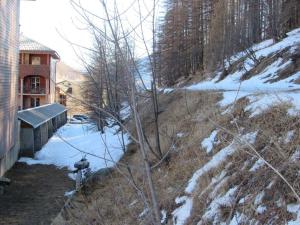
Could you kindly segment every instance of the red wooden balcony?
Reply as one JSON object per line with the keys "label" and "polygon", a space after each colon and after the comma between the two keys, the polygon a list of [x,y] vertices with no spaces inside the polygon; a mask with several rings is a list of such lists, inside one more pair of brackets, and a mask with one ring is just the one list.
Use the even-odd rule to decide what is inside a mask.
{"label": "red wooden balcony", "polygon": [[19,65],[20,77],[21,79],[25,77],[25,76],[32,75],[37,75],[45,77],[49,77],[50,75],[50,66],[48,65],[35,65],[25,64],[21,64]]}

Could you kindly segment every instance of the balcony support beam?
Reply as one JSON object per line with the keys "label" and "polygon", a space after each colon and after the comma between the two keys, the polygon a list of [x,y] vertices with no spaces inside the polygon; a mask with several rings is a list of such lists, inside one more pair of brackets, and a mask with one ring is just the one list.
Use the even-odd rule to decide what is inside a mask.
{"label": "balcony support beam", "polygon": [[23,90],[24,80],[22,79],[20,79],[21,83],[20,81],[20,95],[21,93],[20,98],[20,109],[23,110],[23,94],[24,88]]}
{"label": "balcony support beam", "polygon": [[46,101],[48,105],[49,103],[49,79],[46,79]]}

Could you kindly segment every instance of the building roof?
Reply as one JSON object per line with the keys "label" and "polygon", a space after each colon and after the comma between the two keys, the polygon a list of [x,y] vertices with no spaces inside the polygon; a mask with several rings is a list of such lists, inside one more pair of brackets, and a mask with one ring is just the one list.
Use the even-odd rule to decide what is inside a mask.
{"label": "building roof", "polygon": [[57,52],[54,50],[38,42],[27,37],[23,35],[21,35],[20,38],[20,51],[27,52],[31,52],[44,53],[51,54],[53,58],[58,59],[60,58]]}
{"label": "building roof", "polygon": [[30,125],[34,128],[36,128],[45,123],[51,119],[61,114],[67,110],[64,106],[57,103],[53,103],[53,104],[44,105],[39,107],[29,109],[20,111],[18,113],[18,119]]}
{"label": "building roof", "polygon": [[64,94],[69,93],[72,89],[72,83],[69,81],[63,81],[56,84],[56,85]]}

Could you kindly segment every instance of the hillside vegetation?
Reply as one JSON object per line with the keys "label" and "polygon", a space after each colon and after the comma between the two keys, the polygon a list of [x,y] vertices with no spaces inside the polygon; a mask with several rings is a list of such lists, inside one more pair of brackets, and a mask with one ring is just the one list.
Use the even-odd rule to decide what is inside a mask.
{"label": "hillside vegetation", "polygon": [[[187,224],[286,224],[293,225],[300,224],[300,122],[299,118],[300,100],[300,28],[287,34],[286,38],[276,43],[272,40],[265,41],[252,47],[252,53],[245,51],[234,55],[224,62],[225,69],[211,73],[207,73],[204,77],[194,76],[190,79],[181,80],[176,87],[163,90],[159,92],[159,128],[162,151],[165,156],[162,162],[155,164],[154,158],[150,160],[154,184],[158,195],[162,224],[182,225]],[[146,180],[140,159],[140,152],[135,144],[128,144],[126,153],[117,166],[111,170],[101,170],[95,174],[83,188],[70,199],[52,224],[108,224],[112,225],[139,224],[152,224],[150,212],[135,188],[140,187],[147,190]],[[140,102],[140,111],[143,128],[150,144],[155,145],[155,129],[151,104],[146,100]],[[135,135],[134,125],[130,119],[125,126]],[[131,171],[125,165],[131,165]]]}
{"label": "hillside vegetation", "polygon": [[285,37],[287,32],[300,26],[300,1],[296,0],[219,0],[166,0],[165,5],[166,13],[161,19],[159,26],[155,47],[156,71],[159,82],[164,85],[174,85],[177,79],[183,77],[187,77],[191,74],[195,74],[200,71],[200,75],[208,71],[212,72],[219,68],[227,69],[225,62],[233,55],[248,48],[249,53],[253,52],[250,47],[267,39],[272,38],[277,41]]}

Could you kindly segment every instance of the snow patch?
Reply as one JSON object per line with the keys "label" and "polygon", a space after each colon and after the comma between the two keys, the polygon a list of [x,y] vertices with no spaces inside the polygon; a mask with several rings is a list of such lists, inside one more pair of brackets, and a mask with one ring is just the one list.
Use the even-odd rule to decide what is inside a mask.
{"label": "snow patch", "polygon": [[232,142],[230,145],[224,148],[214,155],[210,161],[194,173],[191,179],[189,180],[188,185],[185,190],[186,193],[192,193],[196,187],[197,184],[200,177],[204,174],[213,169],[217,167],[226,160],[228,156],[232,155],[235,151],[234,145]]}
{"label": "snow patch", "polygon": [[[226,172],[223,170],[220,174],[212,178],[212,180],[210,184],[203,190],[199,196],[200,196],[205,193],[208,189],[214,186],[215,186],[214,191],[217,189],[218,189],[218,185],[220,185],[227,180],[225,177],[226,176]],[[212,192],[210,196],[213,195],[214,197],[214,192]]]}
{"label": "snow patch", "polygon": [[164,224],[166,222],[167,218],[167,211],[166,210],[162,210],[161,213],[161,224]]}
{"label": "snow patch", "polygon": [[170,88],[166,88],[162,89],[159,90],[162,90],[164,94],[168,94],[174,91],[176,89]]}
{"label": "snow patch", "polygon": [[[229,224],[230,225],[238,225],[243,224],[243,222],[249,221],[249,219],[245,214],[239,213],[235,213],[232,219]],[[259,224],[257,223],[249,223],[252,224]]]}
{"label": "snow patch", "polygon": [[300,148],[297,148],[293,155],[291,156],[291,160],[292,162],[296,162],[300,160]]}
{"label": "snow patch", "polygon": [[290,221],[286,224],[291,225],[299,225],[300,223],[300,204],[291,204],[287,205],[287,211],[296,215],[296,219],[292,221]]}
{"label": "snow patch", "polygon": [[[240,91],[226,91],[222,93],[223,95],[223,99],[217,104],[220,105],[221,107],[225,107],[244,97],[247,96],[251,95],[251,93],[250,92]],[[225,113],[227,113],[226,111]]]}
{"label": "snow patch", "polygon": [[146,215],[149,211],[149,209],[148,208],[144,209],[139,215],[139,218],[142,218],[146,216]]}
{"label": "snow patch", "polygon": [[[186,193],[192,193],[196,187],[198,181],[201,176],[211,170],[218,167],[221,163],[222,163],[231,155],[235,152],[236,148],[236,143],[233,141],[230,145],[224,148],[214,155],[211,160],[193,174],[192,178],[189,181],[187,186],[185,190]],[[254,143],[254,142],[256,138],[257,132],[253,132],[242,136],[242,137],[239,138],[243,141],[244,140],[249,142],[250,143]]]}
{"label": "snow patch", "polygon": [[183,205],[173,211],[173,224],[176,225],[184,225],[186,221],[189,217],[191,213],[193,204],[193,202],[191,198],[184,196],[182,197],[177,197],[175,201],[178,204],[183,204]]}
{"label": "snow patch", "polygon": [[265,192],[263,191],[259,193],[256,197],[254,203],[256,205],[258,205],[262,203],[262,200],[265,194]]}
{"label": "snow patch", "polygon": [[251,117],[258,115],[267,109],[272,106],[277,105],[284,103],[289,103],[293,106],[293,110],[289,110],[288,112],[290,115],[294,115],[296,111],[300,110],[300,101],[299,103],[300,92],[298,91],[293,92],[270,93],[265,93],[257,95],[248,96],[250,103],[245,109],[252,112],[250,116]]}
{"label": "snow patch", "polygon": [[292,131],[288,131],[285,138],[284,143],[287,144],[290,142],[291,142],[292,138],[294,137],[295,131],[296,130],[290,130]]}
{"label": "snow patch", "polygon": [[217,136],[218,132],[217,130],[214,130],[209,137],[204,139],[201,144],[202,148],[206,149],[206,151],[208,154],[211,153],[212,150],[214,146],[215,140]]}
{"label": "snow patch", "polygon": [[231,207],[235,199],[235,194],[237,190],[237,186],[233,188],[229,189],[227,193],[225,195],[221,196],[218,197],[213,200],[208,207],[207,211],[205,213],[202,218],[202,220],[207,221],[213,221],[213,224],[219,224],[219,223],[221,220],[221,215],[220,206],[224,206]]}
{"label": "snow patch", "polygon": [[120,116],[122,120],[124,120],[128,119],[131,115],[131,109],[130,105],[126,102],[125,101],[122,105],[122,109],[120,111]]}
{"label": "snow patch", "polygon": [[179,138],[185,137],[184,136],[186,135],[182,132],[180,132],[175,135]]}
{"label": "snow patch", "polygon": [[[213,199],[214,198],[216,197],[218,192],[220,191],[223,186],[224,188],[224,186],[228,180],[228,177],[227,177],[223,179],[220,177],[219,183],[215,186],[213,191],[209,194],[209,197]],[[224,170],[223,170],[220,176],[224,173],[225,173]]]}
{"label": "snow patch", "polygon": [[265,163],[262,159],[258,159],[255,163],[250,169],[249,171],[252,172],[254,172],[261,168]]}
{"label": "snow patch", "polygon": [[137,202],[138,204],[138,200],[135,200],[129,204],[129,207],[131,207],[135,205]]}
{"label": "snow patch", "polygon": [[[211,160],[198,170],[196,171],[188,182],[188,186],[184,189],[187,194],[192,194],[196,187],[202,175],[217,167],[226,160],[228,156],[232,155],[236,149],[236,145],[234,140],[230,145],[224,148],[214,155]],[[183,203],[183,205],[173,211],[173,221],[175,225],[184,224],[187,219],[190,215],[192,209],[193,201],[193,197],[183,196],[179,198],[176,198],[175,202],[178,204]],[[240,138],[242,141],[245,140],[253,144],[256,138],[257,132],[253,132],[242,136]],[[222,184],[222,179],[225,183],[226,179],[223,179],[226,175],[224,170],[219,176],[218,175],[214,181],[214,178],[209,186],[214,185],[219,182],[217,186]],[[225,198],[229,198],[230,192],[229,194],[224,196],[224,198],[220,198],[220,202],[225,200]],[[218,204],[216,200],[216,202],[212,204]],[[210,195],[211,199],[214,197]],[[214,196],[216,192],[213,192]],[[216,205],[212,205],[213,208]],[[217,189],[219,188],[215,188],[215,190]]]}
{"label": "snow patch", "polygon": [[265,206],[260,205],[259,207],[258,205],[258,209],[257,207],[256,212],[260,214],[264,213],[267,209],[267,207]]}
{"label": "snow patch", "polygon": [[76,190],[72,190],[72,191],[65,192],[64,196],[68,197],[72,197],[76,192]]}
{"label": "snow patch", "polygon": [[[274,40],[272,39],[268,39],[270,40],[266,40],[258,44],[254,44],[256,45],[252,46],[252,50],[255,51],[262,50],[268,47],[269,47],[274,44]],[[226,60],[225,65],[226,69],[228,69],[230,65],[234,63],[242,58],[247,56],[247,55],[246,51],[241,51],[243,52],[238,53],[230,58],[230,63],[229,65],[229,62],[227,61]]]}
{"label": "snow patch", "polygon": [[246,196],[240,199],[238,203],[240,204],[244,204],[252,197],[249,195]]}

